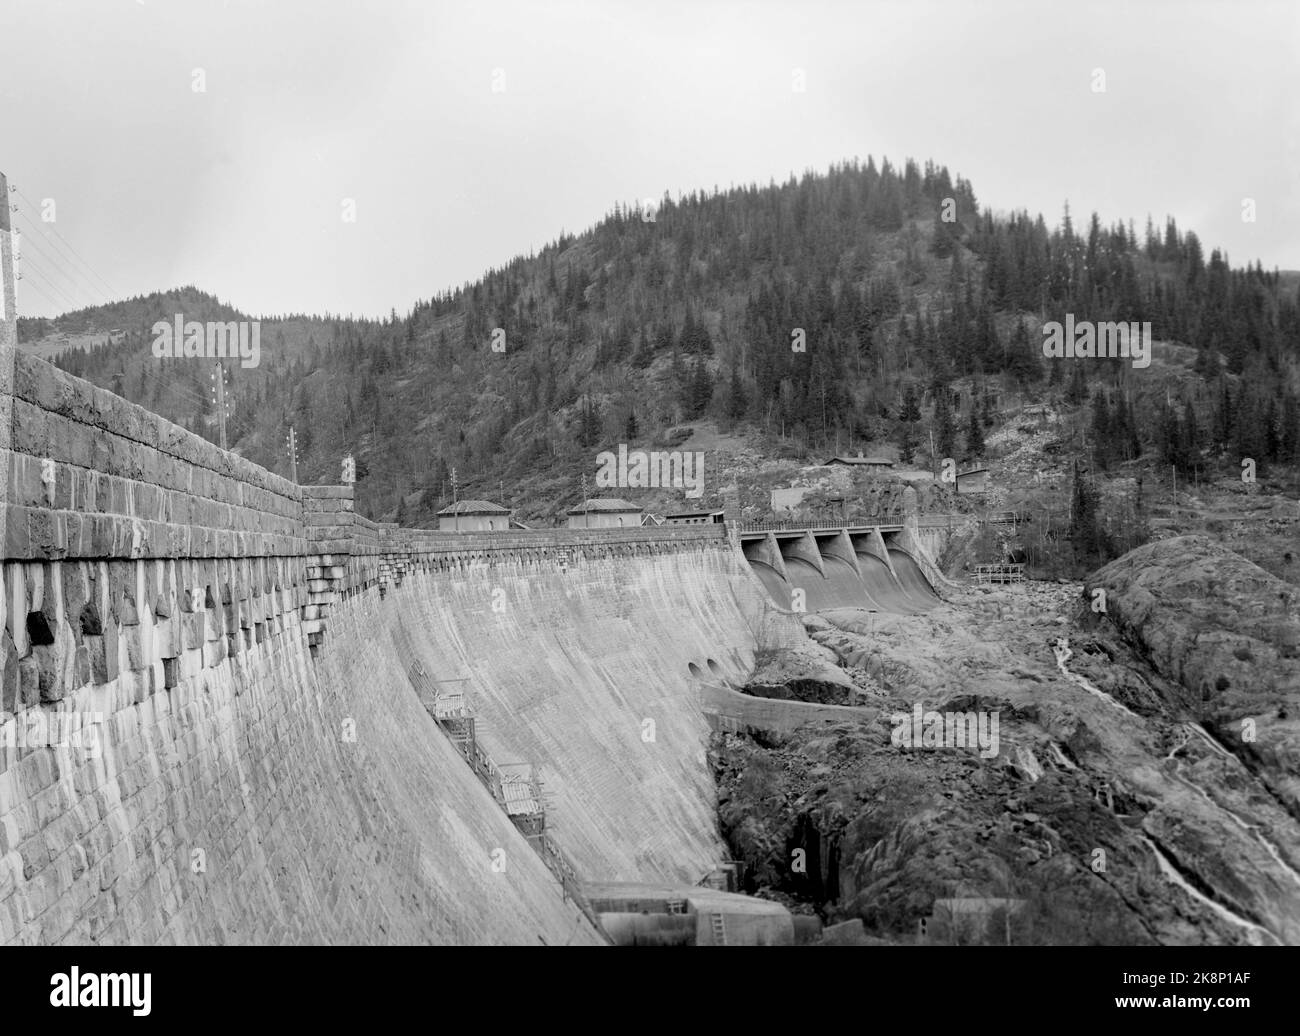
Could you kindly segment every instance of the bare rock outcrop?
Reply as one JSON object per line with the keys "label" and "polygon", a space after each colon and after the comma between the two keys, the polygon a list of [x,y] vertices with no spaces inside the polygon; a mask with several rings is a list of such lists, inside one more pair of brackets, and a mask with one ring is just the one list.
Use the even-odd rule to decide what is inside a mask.
{"label": "bare rock outcrop", "polygon": [[1127,642],[1175,687],[1181,701],[1168,703],[1185,707],[1217,741],[1249,767],[1294,818],[1300,819],[1300,591],[1230,550],[1206,538],[1186,536],[1149,544],[1098,570],[1087,586],[1106,590],[1106,616]]}

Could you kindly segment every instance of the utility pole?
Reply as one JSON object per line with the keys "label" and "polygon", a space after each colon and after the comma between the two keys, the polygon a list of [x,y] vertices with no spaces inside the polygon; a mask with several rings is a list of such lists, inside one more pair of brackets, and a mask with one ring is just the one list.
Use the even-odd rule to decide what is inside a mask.
{"label": "utility pole", "polygon": [[458,521],[459,517],[458,504],[458,480],[456,468],[454,466],[450,472],[450,480],[453,491],[453,511],[454,531],[458,531]]}
{"label": "utility pole", "polygon": [[[17,344],[17,329],[18,307],[16,295],[18,236],[12,229],[10,193],[15,189],[9,187],[4,173],[0,171],[0,486],[9,487],[11,460],[10,442],[14,403],[13,397]],[[9,507],[0,504],[0,545],[5,542]],[[15,521],[21,521],[15,513]]]}
{"label": "utility pole", "polygon": [[581,491],[583,499],[584,519],[584,527],[589,527],[588,488],[587,477],[585,471],[581,477]]}
{"label": "utility pole", "polygon": [[216,362],[210,377],[213,383],[213,397],[217,412],[219,432],[219,445],[224,450],[228,448],[227,441],[227,418],[229,414],[229,402],[226,395],[225,376],[225,370],[221,362]]}
{"label": "utility pole", "polygon": [[289,456],[291,467],[291,480],[294,484],[298,484],[297,463],[297,451],[295,430],[292,425],[286,438],[287,451]]}

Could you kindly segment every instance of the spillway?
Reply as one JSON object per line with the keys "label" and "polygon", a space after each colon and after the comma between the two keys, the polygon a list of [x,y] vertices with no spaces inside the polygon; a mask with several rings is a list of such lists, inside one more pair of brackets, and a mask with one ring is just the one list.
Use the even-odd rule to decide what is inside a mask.
{"label": "spillway", "polygon": [[890,547],[889,554],[899,581],[911,602],[921,610],[925,612],[939,603],[939,598],[914,558],[904,550]]}
{"label": "spillway", "polygon": [[887,550],[888,562],[875,553],[860,549],[855,551],[857,570],[843,557],[823,551],[819,554],[821,570],[806,557],[787,550],[782,559],[786,576],[750,550],[749,564],[773,602],[785,609],[792,608],[793,592],[796,588],[804,590],[804,610],[811,612],[852,607],[904,615],[922,614],[938,604],[940,599],[913,557],[901,548],[890,546]]}

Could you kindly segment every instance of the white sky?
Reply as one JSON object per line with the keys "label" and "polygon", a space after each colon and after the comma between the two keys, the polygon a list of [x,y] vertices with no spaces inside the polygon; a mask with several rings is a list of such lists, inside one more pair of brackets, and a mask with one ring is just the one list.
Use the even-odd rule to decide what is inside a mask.
{"label": "white sky", "polygon": [[[58,232],[113,290],[68,275],[39,237],[25,236],[24,262],[82,305],[192,283],[257,316],[300,311],[385,315],[598,220],[615,202],[776,178],[850,157],[932,158],[971,180],[981,205],[1042,211],[1053,225],[1067,198],[1079,224],[1095,208],[1105,222],[1171,214],[1238,265],[1261,258],[1267,268],[1300,269],[1300,2],[1075,2],[732,2],[692,0],[401,2],[382,0],[0,0],[0,167],[35,205],[54,198]],[[47,316],[71,307],[51,305],[23,284],[19,310]],[[24,210],[17,229],[40,223],[40,210],[11,194]],[[356,199],[356,223],[341,220],[344,198]],[[1257,223],[1241,221],[1246,197],[1256,200]],[[1105,69],[1105,93],[1092,91],[1094,68]],[[191,90],[196,67],[206,74],[206,93]],[[792,90],[793,70],[804,70],[806,91]],[[494,69],[504,70],[504,92],[492,91]]]}

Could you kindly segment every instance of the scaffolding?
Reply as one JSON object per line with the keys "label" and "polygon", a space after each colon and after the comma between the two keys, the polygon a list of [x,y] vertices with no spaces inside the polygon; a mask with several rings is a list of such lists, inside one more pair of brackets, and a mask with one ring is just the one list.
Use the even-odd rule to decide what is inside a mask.
{"label": "scaffolding", "polygon": [[1024,582],[1024,564],[983,564],[975,566],[975,575],[977,583],[986,584],[992,583],[1003,584]]}

